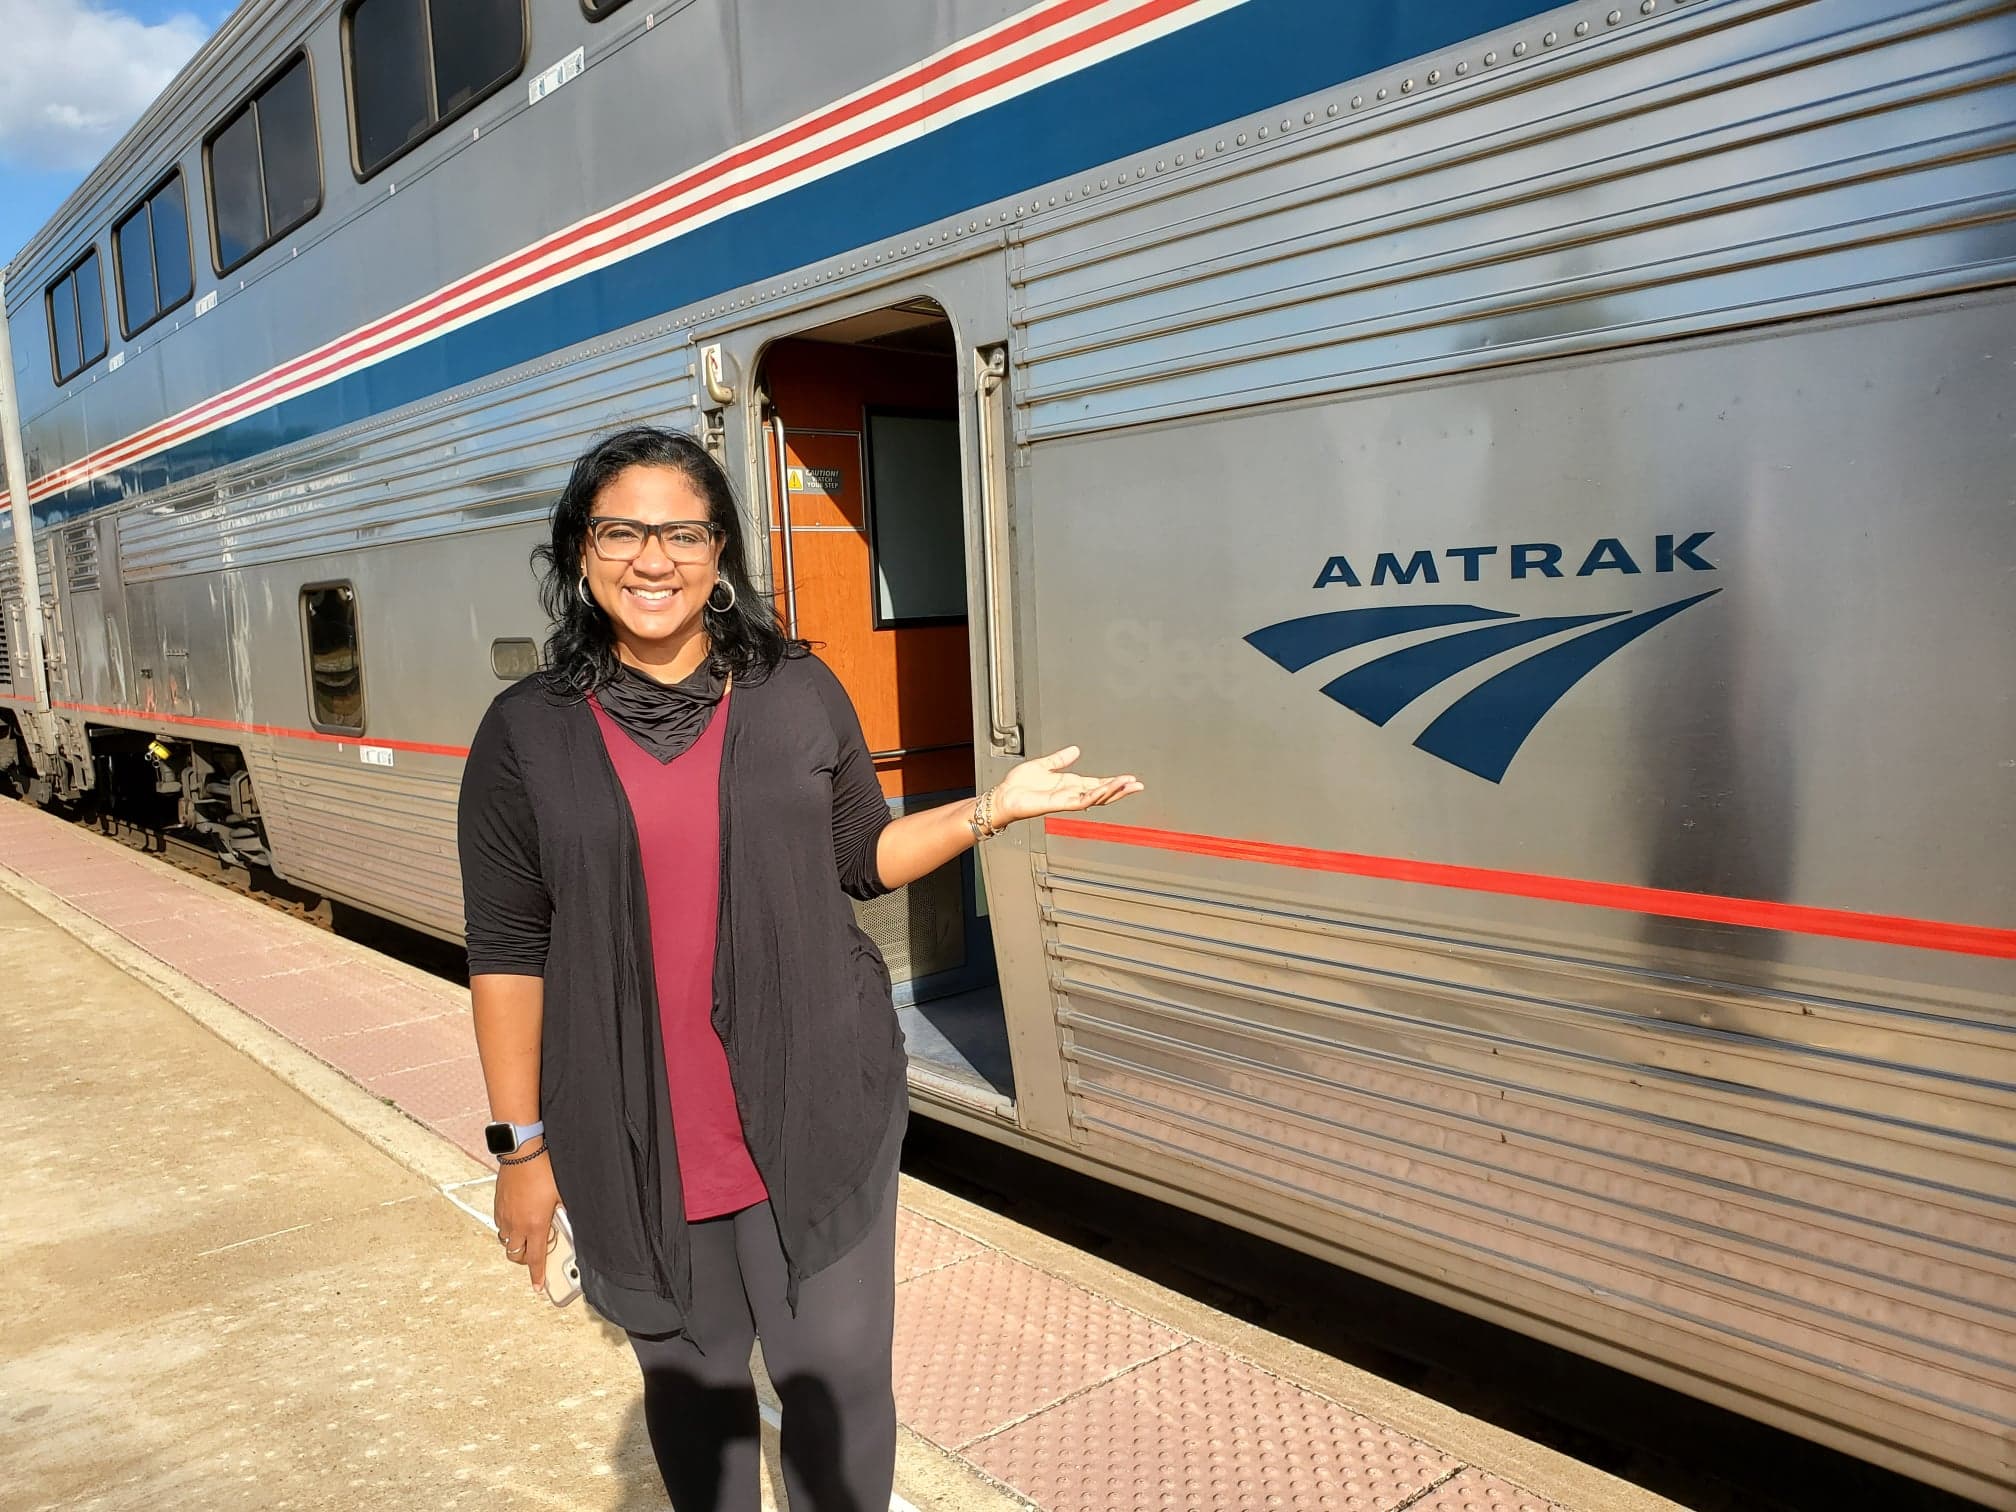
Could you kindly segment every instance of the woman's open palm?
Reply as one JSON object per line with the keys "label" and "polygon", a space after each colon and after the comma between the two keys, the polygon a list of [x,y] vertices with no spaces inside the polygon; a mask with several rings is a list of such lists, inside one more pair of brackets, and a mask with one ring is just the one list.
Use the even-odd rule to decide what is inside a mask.
{"label": "woman's open palm", "polygon": [[1081,755],[1079,747],[1071,746],[1015,766],[996,790],[996,819],[1001,822],[1038,818],[1048,814],[1080,811],[1101,806],[1142,791],[1145,786],[1133,775],[1098,777],[1076,774],[1068,770]]}

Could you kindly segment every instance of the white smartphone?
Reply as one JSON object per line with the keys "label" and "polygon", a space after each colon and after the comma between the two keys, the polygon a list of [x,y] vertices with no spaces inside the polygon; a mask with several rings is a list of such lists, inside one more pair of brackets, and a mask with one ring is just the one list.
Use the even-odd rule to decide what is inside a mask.
{"label": "white smartphone", "polygon": [[570,1221],[564,1207],[555,1209],[549,1240],[544,1286],[547,1295],[555,1306],[566,1306],[582,1294],[580,1272]]}

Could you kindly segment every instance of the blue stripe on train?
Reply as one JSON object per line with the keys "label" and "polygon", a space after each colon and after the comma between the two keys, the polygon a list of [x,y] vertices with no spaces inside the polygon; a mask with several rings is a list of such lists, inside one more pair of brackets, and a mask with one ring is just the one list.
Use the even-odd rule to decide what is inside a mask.
{"label": "blue stripe on train", "polygon": [[1247,0],[1246,4],[977,114],[912,142],[496,313],[413,350],[54,496],[35,507],[35,521],[45,525],[370,417],[722,293],[1085,170],[1442,48],[1549,8],[1526,0],[1452,0],[1436,4],[1345,4],[1314,0]]}

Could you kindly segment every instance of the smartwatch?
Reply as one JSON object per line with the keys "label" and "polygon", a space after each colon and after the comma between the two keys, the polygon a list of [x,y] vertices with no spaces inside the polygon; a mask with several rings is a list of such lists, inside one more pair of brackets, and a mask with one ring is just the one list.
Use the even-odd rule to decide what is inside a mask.
{"label": "smartwatch", "polygon": [[543,1121],[536,1121],[522,1125],[507,1122],[489,1122],[485,1128],[486,1147],[492,1155],[502,1156],[514,1153],[526,1143],[543,1132]]}

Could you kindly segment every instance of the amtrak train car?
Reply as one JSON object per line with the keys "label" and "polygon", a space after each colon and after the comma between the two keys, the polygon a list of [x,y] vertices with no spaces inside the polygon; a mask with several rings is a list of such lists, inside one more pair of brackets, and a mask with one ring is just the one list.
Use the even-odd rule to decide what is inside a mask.
{"label": "amtrak train car", "polygon": [[144,812],[303,887],[453,940],[461,927],[453,806],[467,741],[496,690],[537,669],[544,632],[527,560],[568,464],[594,436],[638,419],[694,430],[719,452],[771,546],[769,587],[854,695],[891,805],[943,802],[1066,740],[1150,784],[1126,809],[1019,830],[862,913],[894,972],[919,1108],[1991,1503],[2016,1506],[2016,11],[1990,0],[1447,0],[929,0],[248,0],[6,271],[8,533],[0,536],[0,765],[35,799]]}

